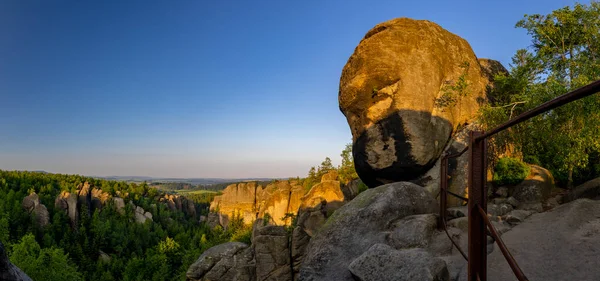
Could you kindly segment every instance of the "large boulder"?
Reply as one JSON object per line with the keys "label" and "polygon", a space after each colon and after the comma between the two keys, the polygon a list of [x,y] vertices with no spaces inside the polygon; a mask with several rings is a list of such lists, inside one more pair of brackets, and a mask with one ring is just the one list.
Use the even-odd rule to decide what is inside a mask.
{"label": "large boulder", "polygon": [[22,207],[29,212],[32,212],[35,208],[37,206],[40,204],[39,197],[36,193],[32,193],[24,198],[22,202]]}
{"label": "large boulder", "polygon": [[354,199],[334,212],[321,229],[314,234],[307,247],[303,262],[300,268],[298,280],[345,280],[354,280],[348,267],[350,263],[364,253],[372,246],[379,243],[387,243],[387,237],[394,228],[401,227],[394,223],[410,215],[436,213],[438,206],[432,195],[418,185],[406,182],[398,182],[381,186],[361,193]]}
{"label": "large boulder", "polygon": [[[384,183],[416,179],[433,166],[445,147],[454,129],[472,119],[486,98],[486,90],[491,83],[467,41],[429,21],[398,18],[379,24],[369,31],[358,45],[342,71],[339,92],[339,105],[349,124],[353,138],[353,155],[357,172],[362,180],[371,188]],[[468,83],[462,91],[468,95],[456,100],[456,104],[447,107],[436,105],[436,99],[450,95],[458,95],[453,88],[462,76]]]}
{"label": "large boulder", "polygon": [[4,246],[0,240],[0,280],[5,281],[32,281],[32,279],[26,275],[23,271],[11,263],[8,258],[7,253],[5,250]]}
{"label": "large boulder", "polygon": [[256,267],[256,281],[292,281],[292,272],[290,262],[290,254],[288,234],[284,226],[267,225],[261,220],[257,220],[253,227],[252,246],[254,250],[255,263]]}
{"label": "large boulder", "polygon": [[595,179],[588,181],[576,187],[568,192],[563,198],[563,203],[571,202],[571,201],[582,198],[595,199],[600,199],[600,177]]}
{"label": "large boulder", "polygon": [[63,211],[67,213],[68,217],[69,217],[72,228],[76,228],[78,224],[79,220],[79,211],[80,205],[78,201],[78,194],[70,193],[66,191],[62,191],[60,195],[55,199],[55,208]]}
{"label": "large boulder", "polygon": [[415,280],[424,281],[445,281],[449,280],[449,273],[446,264],[442,259],[433,257],[430,253],[422,249],[417,248],[401,250],[397,250],[385,244],[375,244],[366,252],[356,259],[350,264],[349,269],[356,278],[361,281],[369,281],[373,280],[384,281],[411,281]]}
{"label": "large boulder", "polygon": [[[600,261],[598,257],[600,246],[600,202],[588,199],[581,199],[559,206],[550,211],[533,215],[503,235],[502,239],[521,268],[530,280],[600,280]],[[494,251],[488,258],[488,280],[495,281],[517,280],[500,251]]]}
{"label": "large boulder", "polygon": [[207,250],[200,256],[196,262],[191,265],[186,273],[187,280],[192,281],[234,280],[239,281],[255,281],[255,276],[252,249],[247,244],[239,242],[229,242],[212,247]]}
{"label": "large boulder", "polygon": [[545,202],[550,196],[555,186],[554,179],[550,171],[541,167],[534,165],[530,165],[530,172],[524,181],[508,189],[509,195],[513,197],[522,204],[540,204]]}

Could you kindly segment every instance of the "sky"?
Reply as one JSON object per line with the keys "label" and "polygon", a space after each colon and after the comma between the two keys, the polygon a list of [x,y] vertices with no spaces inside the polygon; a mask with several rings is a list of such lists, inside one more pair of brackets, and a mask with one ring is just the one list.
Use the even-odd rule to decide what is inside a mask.
{"label": "sky", "polygon": [[525,14],[546,13],[576,2],[563,0],[497,1],[379,1],[326,0],[282,1],[115,1],[32,1],[2,0],[0,4],[0,170],[42,170],[50,172],[96,176],[209,177],[230,178],[263,177],[276,178],[305,176],[311,166],[317,165],[327,156],[336,164],[340,163],[340,152],[351,139],[350,129],[338,106],[337,96],[341,70],[364,34],[376,24],[398,17],[430,20],[467,40],[478,57],[497,59],[507,67],[515,50],[529,46],[530,39],[524,30],[513,27]]}

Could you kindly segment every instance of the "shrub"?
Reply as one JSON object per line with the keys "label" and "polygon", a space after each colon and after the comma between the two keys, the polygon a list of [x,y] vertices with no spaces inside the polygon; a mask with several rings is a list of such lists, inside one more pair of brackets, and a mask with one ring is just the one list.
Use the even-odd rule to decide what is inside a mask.
{"label": "shrub", "polygon": [[509,185],[514,185],[519,183],[523,181],[528,175],[530,171],[530,167],[525,163],[518,159],[512,158],[500,158],[497,163],[494,169],[493,181],[496,186]]}

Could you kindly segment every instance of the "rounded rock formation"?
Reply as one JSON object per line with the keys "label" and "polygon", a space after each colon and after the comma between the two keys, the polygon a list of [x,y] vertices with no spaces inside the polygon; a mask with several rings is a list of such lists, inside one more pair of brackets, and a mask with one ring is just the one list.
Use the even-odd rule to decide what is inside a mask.
{"label": "rounded rock formation", "polygon": [[339,93],[339,105],[350,126],[353,137],[353,155],[357,172],[362,180],[371,188],[385,183],[415,179],[431,168],[439,157],[454,130],[459,126],[471,120],[486,97],[486,90],[489,84],[488,66],[483,69],[467,41],[429,21],[400,18],[381,23],[368,32],[357,47],[345,66],[341,75]]}

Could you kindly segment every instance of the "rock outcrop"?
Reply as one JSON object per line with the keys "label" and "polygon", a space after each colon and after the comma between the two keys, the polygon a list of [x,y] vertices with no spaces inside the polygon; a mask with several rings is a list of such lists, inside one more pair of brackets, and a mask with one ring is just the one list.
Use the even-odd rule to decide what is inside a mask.
{"label": "rock outcrop", "polygon": [[254,265],[252,263],[253,258],[252,249],[246,244],[239,242],[230,242],[215,246],[207,250],[200,256],[196,262],[192,264],[186,273],[187,280],[192,281],[234,280],[241,281],[255,281]]}
{"label": "rock outcrop", "polygon": [[[299,272],[299,280],[354,280],[349,265],[376,244],[387,244],[387,234],[395,228],[400,226],[394,226],[394,222],[411,215],[435,213],[438,207],[433,197],[421,187],[411,183],[399,182],[381,186],[377,188],[368,190],[360,194],[354,199],[339,209],[331,216],[320,230],[313,236],[308,245],[304,259]],[[355,267],[354,271],[361,270]]]}
{"label": "rock outcrop", "polygon": [[37,227],[44,227],[49,224],[50,220],[49,216],[49,212],[44,204],[40,203],[39,197],[36,193],[32,193],[23,199],[22,206],[24,209],[30,213],[33,213]]}
{"label": "rock outcrop", "polygon": [[312,208],[326,201],[329,213],[338,208],[345,202],[345,197],[342,191],[340,182],[336,180],[337,173],[328,173],[322,177],[321,182],[313,186],[308,192],[295,181],[276,181],[263,187],[254,182],[232,184],[223,190],[223,194],[215,197],[211,203],[210,208],[212,215],[209,214],[208,220],[211,225],[219,224],[226,228],[232,215],[241,217],[246,224],[251,224],[258,219],[269,218],[269,224],[280,225],[288,225],[292,222],[290,215],[296,216],[299,210]]}
{"label": "rock outcrop", "polygon": [[66,191],[62,191],[60,195],[55,199],[55,207],[56,209],[65,211],[70,219],[71,225],[73,228],[77,227],[79,220],[79,213],[80,205],[78,202],[78,194],[70,193]]}
{"label": "rock outcrop", "polygon": [[292,281],[292,269],[290,259],[289,237],[287,231],[283,226],[269,225],[263,225],[263,222],[259,220],[254,225],[253,230],[252,247],[254,250],[254,257],[256,269],[256,281]]}
{"label": "rock outcrop", "polygon": [[[379,24],[369,31],[358,45],[342,71],[339,92],[339,105],[350,126],[353,138],[353,154],[357,173],[369,188],[391,182],[416,179],[432,167],[441,154],[455,129],[472,119],[482,103],[486,100],[487,89],[490,85],[488,71],[494,71],[494,67],[482,67],[468,43],[463,39],[449,32],[432,22],[400,18]],[[450,88],[462,77],[468,82],[463,91],[469,93],[447,107],[436,105],[436,99],[459,94]]]}
{"label": "rock outcrop", "polygon": [[597,178],[586,182],[576,187],[568,192],[561,200],[565,203],[570,202],[574,200],[582,198],[595,199],[600,199],[600,178]]}
{"label": "rock outcrop", "polygon": [[149,212],[145,211],[142,207],[138,206],[134,206],[135,210],[135,221],[138,223],[145,223],[147,220],[152,221],[153,215]]}
{"label": "rock outcrop", "polygon": [[530,172],[524,181],[508,189],[509,196],[513,197],[522,204],[542,204],[549,198],[555,186],[554,178],[548,170],[535,165],[530,165]]}
{"label": "rock outcrop", "polygon": [[32,279],[26,275],[23,271],[11,263],[8,258],[7,253],[1,241],[0,244],[0,280],[5,281],[32,281]]}
{"label": "rock outcrop", "polygon": [[172,211],[179,211],[183,212],[189,216],[189,217],[196,218],[197,214],[196,208],[193,202],[184,197],[179,195],[169,194],[165,194],[159,201],[166,204],[168,208]]}

